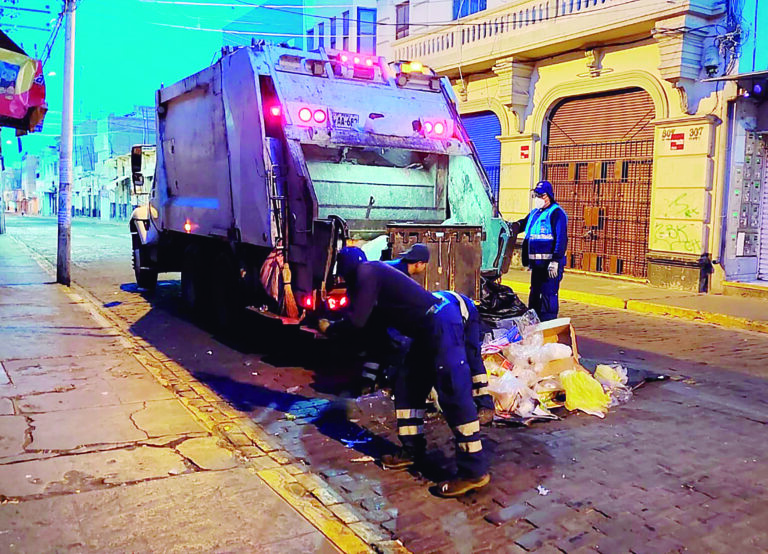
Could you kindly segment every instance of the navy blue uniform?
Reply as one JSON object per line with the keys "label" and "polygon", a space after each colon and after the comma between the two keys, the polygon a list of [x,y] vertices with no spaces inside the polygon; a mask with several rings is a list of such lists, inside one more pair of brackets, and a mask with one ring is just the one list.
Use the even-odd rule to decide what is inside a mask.
{"label": "navy blue uniform", "polygon": [[[559,286],[563,276],[567,246],[567,216],[560,206],[553,202],[547,210],[534,209],[527,217],[515,223],[527,231],[522,248],[522,261],[524,266],[530,267],[532,272],[529,299],[529,307],[535,310],[543,322],[557,318],[559,310]],[[551,262],[558,262],[558,269],[556,277],[550,277],[548,267]],[[535,233],[542,228],[546,231],[542,234]]]}
{"label": "navy blue uniform", "polygon": [[426,401],[432,386],[437,390],[439,403],[446,420],[454,434],[456,449],[456,460],[459,477],[476,478],[487,474],[489,463],[483,452],[474,393],[487,394],[487,375],[480,358],[481,374],[473,375],[470,369],[476,367],[466,346],[465,324],[471,300],[449,292],[434,293],[442,302],[433,309],[433,314],[429,321],[429,330],[432,340],[424,341],[415,341],[409,352],[405,369],[398,373],[395,388],[395,403],[399,438],[405,448],[413,452],[423,451],[426,443],[423,432]]}
{"label": "navy blue uniform", "polygon": [[333,325],[330,330],[335,333],[345,328],[363,328],[373,313],[379,323],[395,329],[413,340],[406,362],[406,369],[398,373],[395,389],[395,404],[398,421],[398,435],[404,447],[416,450],[424,450],[423,419],[428,395],[433,386],[438,390],[438,398],[446,420],[453,431],[456,441],[457,466],[461,477],[478,477],[487,474],[488,464],[483,453],[479,434],[480,428],[473,396],[472,378],[465,340],[465,326],[459,301],[433,295],[401,272],[382,262],[367,262],[359,265],[349,281],[350,309],[344,320]]}

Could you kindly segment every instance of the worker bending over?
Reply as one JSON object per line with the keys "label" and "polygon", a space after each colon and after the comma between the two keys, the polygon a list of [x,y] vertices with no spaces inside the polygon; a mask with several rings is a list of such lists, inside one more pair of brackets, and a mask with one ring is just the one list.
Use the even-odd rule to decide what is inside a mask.
{"label": "worker bending over", "polygon": [[341,250],[338,256],[337,273],[346,281],[351,310],[338,322],[331,324],[322,319],[320,329],[332,336],[363,328],[373,313],[384,322],[413,341],[406,362],[406,371],[398,372],[395,400],[399,437],[403,447],[396,453],[382,456],[382,466],[389,469],[403,469],[412,465],[424,455],[426,447],[423,422],[427,395],[433,386],[437,389],[439,401],[446,420],[454,433],[458,473],[454,479],[439,484],[437,491],[441,496],[454,497],[485,486],[490,480],[487,461],[480,438],[480,425],[472,394],[473,388],[465,346],[464,327],[460,304],[434,295],[400,272],[383,262],[367,262],[360,248],[349,247]]}
{"label": "worker bending over", "polygon": [[554,192],[551,183],[547,181],[540,181],[533,190],[534,208],[526,218],[513,223],[513,231],[515,235],[521,230],[526,231],[522,249],[522,263],[532,270],[529,300],[529,307],[536,311],[541,321],[556,319],[559,311],[559,286],[562,279],[568,240],[567,235],[567,216],[563,209],[555,202]]}

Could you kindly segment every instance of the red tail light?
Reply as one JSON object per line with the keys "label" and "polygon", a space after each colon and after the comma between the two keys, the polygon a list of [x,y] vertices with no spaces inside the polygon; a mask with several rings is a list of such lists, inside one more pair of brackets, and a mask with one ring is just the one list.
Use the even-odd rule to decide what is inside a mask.
{"label": "red tail light", "polygon": [[312,295],[308,295],[303,298],[302,302],[302,306],[307,309],[314,309],[314,301]]}
{"label": "red tail light", "polygon": [[327,300],[327,305],[330,310],[334,311],[340,309],[344,307],[348,304],[348,300],[346,296],[342,296],[340,297],[329,297]]}
{"label": "red tail light", "polygon": [[314,121],[318,123],[324,123],[327,119],[327,115],[325,111],[321,109],[319,109],[314,112],[313,117]]}
{"label": "red tail light", "polygon": [[272,116],[277,117],[281,116],[281,108],[279,105],[275,105],[270,108],[270,112]]}
{"label": "red tail light", "polygon": [[298,115],[300,120],[304,122],[310,122],[312,118],[312,113],[311,109],[307,107],[304,107],[299,110]]}
{"label": "red tail light", "polygon": [[346,306],[348,304],[348,300],[346,296],[342,296],[340,300],[339,301],[339,305],[342,307]]}

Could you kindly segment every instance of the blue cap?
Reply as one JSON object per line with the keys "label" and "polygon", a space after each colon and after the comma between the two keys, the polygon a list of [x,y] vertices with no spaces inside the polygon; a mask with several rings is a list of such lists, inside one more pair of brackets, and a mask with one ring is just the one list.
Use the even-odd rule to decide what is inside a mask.
{"label": "blue cap", "polygon": [[337,259],[337,274],[342,276],[346,281],[353,275],[359,265],[367,261],[367,258],[363,250],[357,247],[344,247],[338,252]]}
{"label": "blue cap", "polygon": [[534,189],[534,193],[538,195],[545,194],[549,196],[551,202],[555,201],[554,193],[552,185],[549,181],[544,180],[539,182]]}
{"label": "blue cap", "polygon": [[405,261],[411,263],[423,262],[428,264],[430,257],[430,253],[428,247],[424,244],[420,243],[416,243],[407,250],[401,253],[399,257]]}

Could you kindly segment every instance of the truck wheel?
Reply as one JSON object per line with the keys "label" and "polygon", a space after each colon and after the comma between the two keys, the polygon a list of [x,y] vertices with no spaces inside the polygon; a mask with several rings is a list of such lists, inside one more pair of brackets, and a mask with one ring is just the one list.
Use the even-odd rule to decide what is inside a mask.
{"label": "truck wheel", "polygon": [[156,268],[149,266],[149,257],[144,247],[134,245],[133,254],[133,266],[136,282],[139,288],[147,290],[153,290],[157,287],[158,273]]}

